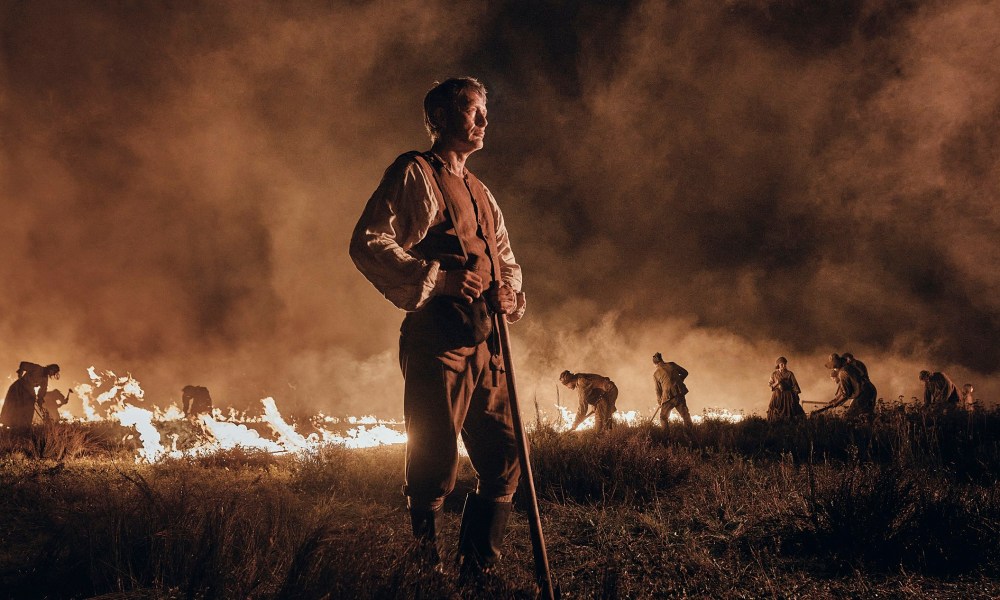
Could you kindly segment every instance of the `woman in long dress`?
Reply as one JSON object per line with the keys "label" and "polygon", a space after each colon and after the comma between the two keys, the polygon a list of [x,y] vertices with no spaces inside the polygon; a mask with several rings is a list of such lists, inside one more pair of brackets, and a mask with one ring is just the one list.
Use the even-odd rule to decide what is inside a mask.
{"label": "woman in long dress", "polygon": [[769,383],[772,393],[767,415],[769,421],[784,419],[805,417],[805,413],[800,403],[799,396],[801,391],[793,372],[787,369],[787,359],[782,356],[777,359],[774,371],[771,376]]}

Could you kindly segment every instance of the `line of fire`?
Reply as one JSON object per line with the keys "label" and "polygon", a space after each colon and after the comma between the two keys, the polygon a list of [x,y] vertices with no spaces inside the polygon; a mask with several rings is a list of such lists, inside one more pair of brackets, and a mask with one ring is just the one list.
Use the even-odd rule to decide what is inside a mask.
{"label": "line of fire", "polygon": [[[320,412],[299,422],[288,422],[272,397],[261,398],[258,412],[212,406],[210,395],[202,386],[185,386],[181,401],[172,401],[163,406],[148,401],[140,382],[130,374],[119,375],[111,371],[90,367],[87,372],[87,381],[68,387],[65,393],[58,389],[47,390],[31,418],[31,425],[36,428],[56,426],[60,423],[92,424],[109,423],[122,425],[121,446],[134,448],[134,461],[149,463],[170,458],[195,457],[238,447],[278,454],[306,453],[330,445],[353,449],[402,444],[407,440],[402,420],[371,415],[350,415],[330,416]],[[574,426],[576,414],[568,405],[556,404],[544,411],[538,406],[536,417],[526,424],[530,431],[536,423],[543,423],[559,432],[592,430],[596,426],[593,411]],[[708,419],[737,422],[744,417],[742,412],[720,408],[706,410],[691,417],[696,424]],[[616,411],[613,420],[623,425],[636,425],[653,417],[636,410]],[[190,392],[208,399],[200,404],[188,396]],[[683,419],[676,413],[669,418],[678,423]],[[10,427],[0,421],[0,428],[10,431]]]}

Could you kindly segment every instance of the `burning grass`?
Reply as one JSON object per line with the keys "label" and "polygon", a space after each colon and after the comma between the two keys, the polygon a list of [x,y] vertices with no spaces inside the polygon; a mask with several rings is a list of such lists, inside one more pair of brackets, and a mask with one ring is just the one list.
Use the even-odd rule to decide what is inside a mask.
{"label": "burning grass", "polygon": [[[773,425],[751,418],[736,423],[706,420],[692,429],[621,425],[606,435],[586,432],[564,434],[542,425],[531,436],[534,468],[552,567],[566,598],[720,597],[741,598],[917,596],[983,598],[1000,595],[1000,559],[994,549],[1000,532],[1000,413],[927,414],[889,412],[870,425],[853,425],[832,419]],[[140,444],[120,425],[61,424],[20,442],[0,434],[0,598],[263,598],[532,598],[531,554],[526,520],[516,514],[507,538],[503,583],[475,592],[457,587],[451,566],[443,575],[415,564],[404,500],[401,495],[402,445],[356,450],[330,444],[293,455],[239,448],[136,465],[133,455]],[[453,559],[462,499],[456,494],[447,503],[442,535],[446,560]],[[463,464],[460,489],[467,490],[473,473]]]}

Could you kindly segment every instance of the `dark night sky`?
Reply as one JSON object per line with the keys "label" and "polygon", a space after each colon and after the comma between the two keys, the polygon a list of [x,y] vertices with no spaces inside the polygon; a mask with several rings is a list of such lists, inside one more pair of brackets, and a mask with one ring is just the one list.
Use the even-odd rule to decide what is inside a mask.
{"label": "dark night sky", "polygon": [[653,351],[689,367],[692,410],[714,405],[760,411],[767,405],[766,381],[778,353],[788,356],[809,400],[827,400],[834,392],[822,364],[829,352],[851,350],[868,363],[881,396],[917,395],[919,369],[945,370],[993,400],[999,391],[1000,217],[994,198],[1000,183],[1000,1],[787,0],[604,2],[61,2],[0,0],[0,277],[0,364],[60,362],[66,384],[84,380],[87,366],[133,373],[158,404],[177,398],[183,384],[207,385],[219,401],[245,408],[267,394],[295,410],[399,415],[401,381],[394,355],[400,314],[356,272],[346,252],[351,229],[384,169],[399,152],[427,147],[419,104],[433,80],[471,73],[489,86],[490,124],[485,149],[468,163],[500,201],[524,275],[530,313],[513,331],[524,395],[555,400],[555,375],[562,369],[605,372],[621,384],[623,409],[651,409]]}

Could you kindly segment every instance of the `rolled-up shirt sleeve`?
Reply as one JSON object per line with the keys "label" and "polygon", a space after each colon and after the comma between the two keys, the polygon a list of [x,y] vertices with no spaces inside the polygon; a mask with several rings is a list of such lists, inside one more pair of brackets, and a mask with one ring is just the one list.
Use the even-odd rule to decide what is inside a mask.
{"label": "rolled-up shirt sleeve", "polygon": [[386,171],[378,187],[369,200],[354,230],[350,245],[350,255],[356,266],[375,288],[397,307],[407,311],[418,310],[432,297],[442,272],[438,261],[426,261],[409,252],[425,235],[438,216],[438,206],[432,186],[415,160],[403,154]]}
{"label": "rolled-up shirt sleeve", "polygon": [[522,290],[523,282],[521,267],[517,263],[511,247],[508,232],[499,206],[491,192],[486,188],[496,230],[496,242],[501,281],[511,287],[516,292],[517,307],[514,313],[506,316],[509,322],[515,322],[521,318],[525,311],[526,303],[525,296]]}

